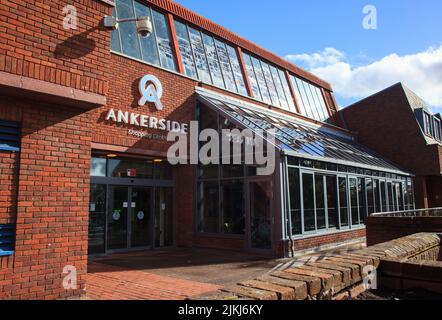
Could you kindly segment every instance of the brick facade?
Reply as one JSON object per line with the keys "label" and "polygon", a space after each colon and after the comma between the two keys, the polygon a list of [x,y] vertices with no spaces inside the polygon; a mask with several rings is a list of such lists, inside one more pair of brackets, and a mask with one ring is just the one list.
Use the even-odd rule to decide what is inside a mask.
{"label": "brick facade", "polygon": [[[16,243],[14,256],[0,258],[0,299],[58,299],[81,295],[85,287],[85,276],[87,271],[88,227],[91,153],[96,150],[123,152],[129,155],[164,157],[170,143],[159,140],[139,139],[128,134],[128,126],[105,121],[105,114],[110,108],[165,118],[186,123],[195,118],[195,86],[202,86],[269,108],[266,104],[198,82],[178,73],[166,71],[110,52],[110,32],[100,26],[103,16],[112,14],[112,7],[104,2],[95,0],[75,0],[78,17],[78,28],[74,30],[63,30],[63,8],[73,1],[4,0],[0,5],[0,99],[0,120],[18,121],[21,125],[21,152],[0,151],[0,223],[16,223]],[[244,239],[230,239],[194,235],[195,217],[195,167],[188,165],[175,167],[175,225],[176,245],[185,247],[198,246],[244,250]],[[148,2],[213,33],[305,78],[322,86],[331,114],[335,115],[336,109],[329,84],[280,58],[169,0],[153,0]],[[138,106],[138,80],[148,73],[160,78],[164,91],[162,101],[166,108],[162,111],[156,111],[153,105]],[[361,236],[362,231],[342,233],[336,237],[330,235],[297,241],[294,247],[305,248]],[[63,290],[64,266],[75,266],[78,277],[78,287],[74,290]],[[303,116],[291,114],[301,119],[317,123]]]}
{"label": "brick facade", "polygon": [[402,84],[397,84],[340,111],[341,116],[345,119],[346,128],[357,133],[359,142],[395,163],[407,171],[416,175],[414,182],[416,208],[438,207],[442,205],[442,177],[441,158],[442,146],[437,144],[428,145],[404,91]]}
{"label": "brick facade", "polygon": [[[12,188],[18,190],[16,226],[16,244],[13,259],[9,264],[9,273],[4,274],[0,283],[0,298],[12,297],[24,299],[35,298],[60,298],[66,295],[79,294],[84,287],[83,279],[87,266],[87,245],[90,151],[91,153],[91,123],[84,111],[58,106],[55,111],[53,106],[35,103],[30,108],[29,101],[16,99],[4,99],[0,110],[13,109],[20,113],[20,120],[22,127],[21,149],[19,153],[19,179]],[[63,277],[62,271],[65,265],[75,266],[78,274],[78,290],[74,292],[65,291],[61,285]]]}
{"label": "brick facade", "polygon": [[78,26],[77,30],[63,28],[63,22],[66,15],[62,12],[66,5],[72,5],[72,1],[30,0],[23,1],[11,0],[4,0],[0,6],[0,31],[2,35],[0,42],[0,71],[23,76],[99,94],[106,94],[107,90],[108,67],[107,62],[110,56],[109,46],[110,36],[109,32],[100,27],[100,21],[104,15],[110,15],[112,11],[110,6],[95,0],[74,1],[78,16]]}

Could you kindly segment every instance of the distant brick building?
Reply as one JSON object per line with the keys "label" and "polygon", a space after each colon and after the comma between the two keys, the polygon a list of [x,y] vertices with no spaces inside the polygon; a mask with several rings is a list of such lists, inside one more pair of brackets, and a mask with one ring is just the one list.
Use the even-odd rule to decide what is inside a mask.
{"label": "distant brick building", "polygon": [[442,207],[442,149],[441,118],[440,114],[433,115],[426,102],[402,84],[398,83],[350,106],[340,111],[348,129],[357,132],[359,142],[391,160],[405,170],[414,174],[415,200],[416,208]]}
{"label": "distant brick building", "polygon": [[[301,251],[363,238],[365,234],[364,217],[375,211],[399,210],[413,206],[410,174],[357,143],[354,133],[341,127],[330,84],[170,0],[92,0],[70,1],[3,0],[0,5],[0,185],[0,298],[55,299],[79,295],[84,291],[88,254],[108,254],[130,250],[147,250],[169,246],[187,247],[198,246],[260,252],[275,256],[289,256]],[[184,132],[191,120],[198,120],[201,128],[275,129],[276,171],[268,176],[257,176],[258,164],[222,165],[170,165],[165,157],[171,142],[165,141],[167,133],[176,129]],[[111,15],[121,19],[149,17],[153,27],[151,36],[143,38],[138,35],[135,22],[123,23],[114,31],[103,27],[103,17]],[[150,102],[144,104],[139,101],[147,88],[159,94],[163,109]],[[78,277],[78,289],[64,288],[63,279],[74,266]],[[150,79],[148,87],[138,88],[142,79]]]}

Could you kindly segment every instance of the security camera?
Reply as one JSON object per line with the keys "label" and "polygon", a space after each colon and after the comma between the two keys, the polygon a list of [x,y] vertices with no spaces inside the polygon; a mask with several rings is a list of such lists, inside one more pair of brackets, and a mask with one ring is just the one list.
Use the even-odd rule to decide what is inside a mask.
{"label": "security camera", "polygon": [[143,38],[149,37],[152,33],[153,32],[153,28],[152,23],[150,17],[145,16],[137,19],[136,24],[138,34]]}
{"label": "security camera", "polygon": [[153,32],[153,27],[152,22],[149,16],[144,16],[137,18],[118,19],[112,16],[105,16],[104,19],[103,23],[104,27],[105,27],[112,30],[117,30],[119,26],[119,24],[129,22],[136,22],[136,25],[137,33],[143,38],[149,37]]}

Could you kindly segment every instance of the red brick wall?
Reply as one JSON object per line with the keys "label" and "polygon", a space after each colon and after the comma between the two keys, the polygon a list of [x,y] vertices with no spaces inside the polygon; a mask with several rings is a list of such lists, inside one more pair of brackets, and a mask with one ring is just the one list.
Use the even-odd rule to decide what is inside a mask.
{"label": "red brick wall", "polygon": [[[111,72],[109,86],[110,86],[107,101],[107,105],[90,111],[91,116],[95,124],[93,131],[93,142],[128,147],[134,149],[143,149],[161,152],[166,152],[171,143],[162,141],[145,139],[141,139],[128,135],[128,128],[167,135],[166,131],[151,130],[105,121],[105,116],[108,110],[112,108],[160,118],[164,118],[184,123],[188,123],[195,118],[194,114],[196,101],[194,95],[194,88],[197,82],[173,73],[113,54],[109,64]],[[163,96],[161,100],[164,106],[163,111],[157,111],[154,105],[149,103],[142,107],[138,106],[138,101],[140,97],[138,90],[138,84],[140,79],[147,74],[155,75],[161,82],[163,87]]]}
{"label": "red brick wall", "polygon": [[[21,143],[18,191],[16,246],[14,258],[9,258],[8,268],[0,277],[0,298],[43,299],[52,299],[78,295],[84,287],[84,277],[87,266],[87,244],[90,150],[92,124],[86,114],[66,107],[38,104],[27,101],[11,100],[1,96],[0,114],[5,115],[4,109],[21,110],[22,136]],[[63,267],[70,264],[78,269],[78,290],[66,290],[62,288]]]}
{"label": "red brick wall", "polygon": [[440,176],[427,176],[427,188],[429,203],[429,207],[432,208],[438,207],[442,207],[442,177]]}
{"label": "red brick wall", "polygon": [[441,147],[436,145],[427,145],[418,123],[410,106],[401,85],[399,84],[361,101],[339,112],[344,118],[348,129],[357,132],[359,142],[380,154],[405,170],[416,175],[414,180],[415,186],[415,200],[417,208],[426,208],[440,202],[429,198],[426,175],[441,175]]}
{"label": "red brick wall", "polygon": [[304,250],[330,244],[342,242],[349,240],[354,239],[365,237],[366,233],[365,227],[364,229],[360,229],[346,232],[334,233],[326,234],[315,237],[311,237],[297,240],[294,241],[294,246],[295,254],[297,250]]}
{"label": "red brick wall", "polygon": [[411,172],[417,175],[440,174],[440,168],[438,154],[432,147],[427,146],[424,138],[420,131],[419,125],[406,99],[402,86],[397,85],[376,95],[363,100],[354,105],[339,111],[343,114],[346,123],[349,129],[358,133],[358,138],[359,142],[389,159],[394,163]]}
{"label": "red brick wall", "polygon": [[366,222],[367,236],[367,245],[370,246],[417,233],[424,232],[434,232],[438,233],[442,232],[442,217],[369,217]]}
{"label": "red brick wall", "polygon": [[[105,94],[107,90],[107,62],[109,55],[110,32],[99,27],[100,22],[104,15],[112,14],[112,8],[102,2],[94,0],[69,1],[65,0],[2,0],[0,6],[0,60],[0,71],[7,72],[99,94]],[[78,30],[66,30],[62,27],[65,16],[62,9],[67,5],[73,5],[77,8],[78,18]]]}
{"label": "red brick wall", "polygon": [[17,207],[18,170],[18,165],[19,153],[15,152],[5,151],[0,151],[0,224],[15,223]]}

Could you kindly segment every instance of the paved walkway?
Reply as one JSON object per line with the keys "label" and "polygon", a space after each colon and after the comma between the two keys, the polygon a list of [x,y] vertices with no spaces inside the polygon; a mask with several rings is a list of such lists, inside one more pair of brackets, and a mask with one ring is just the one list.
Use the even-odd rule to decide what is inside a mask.
{"label": "paved walkway", "polygon": [[93,300],[182,300],[190,296],[213,291],[221,287],[216,285],[180,279],[172,277],[158,275],[146,272],[134,270],[126,270],[122,268],[98,263],[90,263],[87,278],[87,293],[86,298]]}
{"label": "paved walkway", "polygon": [[276,259],[261,255],[211,249],[194,249],[171,248],[167,249],[126,253],[90,258],[86,283],[87,299],[103,300],[181,300],[188,297],[214,291],[222,287],[258,277],[271,272],[277,271],[311,262],[328,254],[332,254],[349,248],[343,248],[305,256],[294,259]]}

